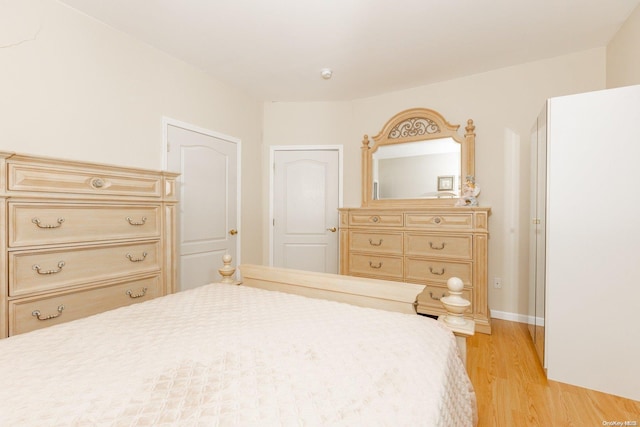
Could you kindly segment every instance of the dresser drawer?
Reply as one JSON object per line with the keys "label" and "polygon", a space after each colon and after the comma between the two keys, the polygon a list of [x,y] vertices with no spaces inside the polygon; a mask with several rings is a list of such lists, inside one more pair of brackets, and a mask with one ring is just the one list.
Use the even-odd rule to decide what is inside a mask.
{"label": "dresser drawer", "polygon": [[83,168],[78,166],[64,165],[54,166],[50,164],[27,163],[8,161],[7,166],[9,191],[44,192],[83,195],[102,195],[162,197],[162,178],[156,173],[143,174],[139,171],[130,174],[125,171],[116,172],[103,167]]}
{"label": "dresser drawer", "polygon": [[436,213],[405,213],[405,226],[412,228],[438,229],[459,230],[473,230],[473,213],[464,213],[456,214],[446,213],[442,214]]}
{"label": "dresser drawer", "polygon": [[161,210],[160,205],[134,205],[130,206],[122,205],[51,204],[35,204],[10,202],[8,215],[11,226],[9,228],[9,248],[37,245],[50,245],[66,243],[76,243],[137,238],[159,238],[161,231]]}
{"label": "dresser drawer", "polygon": [[151,299],[161,295],[161,282],[159,276],[124,282],[109,286],[38,298],[21,299],[9,301],[9,335],[14,335],[85,317],[119,307],[129,305]]}
{"label": "dresser drawer", "polygon": [[160,270],[159,256],[160,252],[159,241],[142,243],[111,245],[96,247],[83,247],[67,249],[28,251],[17,251],[9,253],[9,296],[16,296],[81,285],[93,282],[112,279],[129,275]]}
{"label": "dresser drawer", "polygon": [[349,222],[350,226],[359,226],[382,227],[402,227],[404,220],[403,213],[391,213],[369,212],[349,212]]}
{"label": "dresser drawer", "polygon": [[405,277],[407,281],[423,284],[426,282],[436,282],[445,283],[450,277],[458,277],[464,282],[465,286],[471,286],[472,280],[472,262],[463,262],[445,261],[430,259],[426,260],[407,257],[405,260]]}
{"label": "dresser drawer", "polygon": [[412,233],[406,233],[405,240],[405,253],[408,255],[449,258],[472,259],[473,243],[472,235],[427,234],[410,232]]}
{"label": "dresser drawer", "polygon": [[350,259],[350,275],[364,275],[370,277],[388,278],[389,279],[402,280],[403,274],[403,264],[402,257],[371,255],[355,254],[351,254]]}
{"label": "dresser drawer", "polygon": [[[440,300],[443,297],[449,295],[448,290],[446,285],[440,285],[429,283],[427,285],[423,291],[418,295],[417,299],[419,306],[423,306],[431,309],[446,311]],[[470,314],[473,313],[473,306],[472,289],[468,288],[463,288],[461,297],[472,303],[465,312]]]}
{"label": "dresser drawer", "polygon": [[376,253],[402,255],[403,247],[403,232],[379,232],[357,231],[350,231],[350,250],[355,251]]}

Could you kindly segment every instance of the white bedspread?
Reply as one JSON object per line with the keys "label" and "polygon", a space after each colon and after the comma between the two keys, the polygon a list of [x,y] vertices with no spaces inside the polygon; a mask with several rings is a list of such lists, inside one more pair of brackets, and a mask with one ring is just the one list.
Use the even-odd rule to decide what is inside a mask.
{"label": "white bedspread", "polygon": [[382,311],[239,286],[214,284],[100,314],[92,317],[0,340],[0,426],[153,426],[166,425],[195,426],[465,426],[474,424],[475,396],[457,351],[454,338],[439,322],[423,317]]}

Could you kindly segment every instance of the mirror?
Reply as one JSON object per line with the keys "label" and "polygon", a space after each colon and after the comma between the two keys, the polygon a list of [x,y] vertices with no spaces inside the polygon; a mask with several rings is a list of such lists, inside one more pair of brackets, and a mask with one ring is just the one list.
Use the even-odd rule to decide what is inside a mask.
{"label": "mirror", "polygon": [[460,144],[451,138],[441,138],[432,140],[382,146],[372,155],[372,161],[373,199],[411,199],[453,197],[460,197],[460,183],[461,163]]}
{"label": "mirror", "polygon": [[475,137],[473,121],[468,120],[465,137],[461,138],[457,132],[459,125],[451,125],[438,113],[430,109],[417,108],[401,112],[387,122],[380,133],[373,138],[374,145],[370,147],[370,140],[366,134],[362,143],[363,157],[363,206],[436,205],[454,205],[460,195],[461,182],[469,175],[474,175],[473,155]]}

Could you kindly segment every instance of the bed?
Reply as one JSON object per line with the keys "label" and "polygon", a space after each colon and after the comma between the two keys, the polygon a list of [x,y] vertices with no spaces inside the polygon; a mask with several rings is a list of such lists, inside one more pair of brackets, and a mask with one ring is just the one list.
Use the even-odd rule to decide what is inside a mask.
{"label": "bed", "polygon": [[372,425],[472,426],[477,421],[475,396],[454,337],[444,323],[413,313],[415,298],[423,286],[247,265],[240,267],[243,284],[216,283],[0,340],[0,425],[129,426],[155,425],[218,426],[349,426]]}

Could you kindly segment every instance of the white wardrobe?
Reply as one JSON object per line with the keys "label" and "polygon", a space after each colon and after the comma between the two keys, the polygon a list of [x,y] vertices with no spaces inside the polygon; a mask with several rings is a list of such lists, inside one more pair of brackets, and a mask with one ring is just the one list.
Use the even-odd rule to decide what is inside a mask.
{"label": "white wardrobe", "polygon": [[640,401],[640,195],[636,186],[640,181],[640,85],[549,99],[546,103],[532,131],[533,174],[532,179],[531,263],[530,315],[537,321],[531,330],[549,379],[629,398]]}

